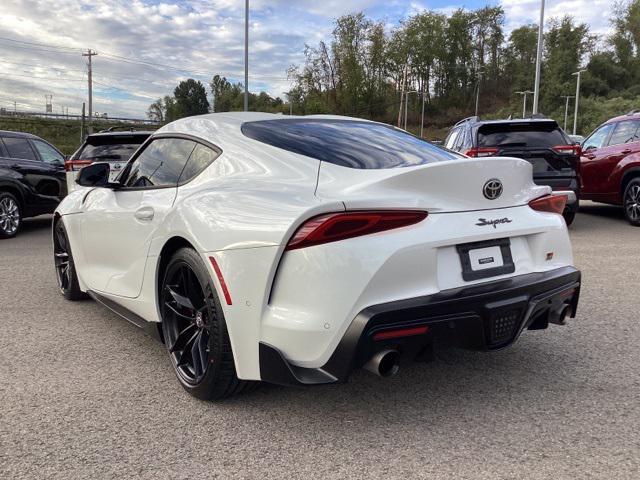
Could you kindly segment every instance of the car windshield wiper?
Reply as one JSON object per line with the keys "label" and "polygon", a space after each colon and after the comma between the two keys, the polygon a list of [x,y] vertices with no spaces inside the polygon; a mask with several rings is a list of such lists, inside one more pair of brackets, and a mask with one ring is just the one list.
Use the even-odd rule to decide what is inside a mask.
{"label": "car windshield wiper", "polygon": [[499,145],[497,145],[498,148],[509,147],[526,147],[527,145],[527,143],[521,142],[515,142],[511,143],[503,143]]}
{"label": "car windshield wiper", "polygon": [[112,154],[104,154],[106,155],[102,155],[94,156],[93,159],[108,159],[121,160],[122,157],[120,155]]}

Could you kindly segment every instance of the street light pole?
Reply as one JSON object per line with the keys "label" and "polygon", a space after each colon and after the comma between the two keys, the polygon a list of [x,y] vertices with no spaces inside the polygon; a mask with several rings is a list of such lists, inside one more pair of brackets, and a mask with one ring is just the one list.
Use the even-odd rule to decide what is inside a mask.
{"label": "street light pole", "polygon": [[426,93],[422,92],[422,106],[421,117],[421,121],[420,138],[423,138],[424,122],[425,102],[425,94]]}
{"label": "street light pole", "polygon": [[527,99],[527,95],[530,94],[535,93],[533,92],[528,90],[526,91],[519,91],[515,92],[515,93],[523,95],[523,111],[522,118],[525,118],[526,116],[526,109]]}
{"label": "street light pole", "polygon": [[480,70],[478,72],[478,77],[476,93],[475,110],[475,116],[478,116],[479,96],[480,90],[480,85],[482,77],[483,72]]}
{"label": "street light pole", "polygon": [[577,127],[578,108],[579,102],[579,95],[580,87],[581,73],[586,71],[586,69],[581,69],[578,71],[571,74],[577,76],[576,91],[575,97],[574,118],[573,131],[573,135],[576,135]]}
{"label": "street light pole", "polygon": [[249,0],[245,0],[245,49],[244,53],[245,71],[245,80],[244,103],[244,111],[248,111],[248,102],[249,99],[248,94],[248,46],[249,24]]}
{"label": "street light pole", "polygon": [[404,130],[407,131],[407,121],[408,111],[407,113],[408,105],[408,98],[409,94],[414,93],[419,93],[416,91],[407,91],[406,93],[405,91],[405,96],[404,115]]}
{"label": "street light pole", "polygon": [[534,95],[532,115],[538,113],[539,101],[540,79],[540,74],[542,55],[544,24],[544,12],[545,0],[541,0],[540,15],[538,34],[535,77]]}
{"label": "street light pole", "polygon": [[566,100],[565,104],[564,123],[564,127],[563,129],[566,133],[567,126],[568,112],[569,100],[572,98],[576,98],[573,96],[562,96],[559,98],[563,98]]}

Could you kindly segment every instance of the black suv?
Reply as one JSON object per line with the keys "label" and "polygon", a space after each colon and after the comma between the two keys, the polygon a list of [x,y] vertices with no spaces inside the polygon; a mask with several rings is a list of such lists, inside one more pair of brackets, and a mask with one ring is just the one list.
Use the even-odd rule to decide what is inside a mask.
{"label": "black suv", "polygon": [[72,172],[68,178],[68,187],[71,191],[75,186],[76,173],[84,167],[94,162],[106,162],[110,164],[110,181],[114,180],[136,150],[154,132],[148,131],[137,131],[128,127],[125,132],[115,127],[89,135],[80,147],[69,159],[65,165],[68,172]]}
{"label": "black suv", "polygon": [[16,132],[0,131],[0,238],[9,238],[16,235],[24,218],[53,212],[67,192],[63,154],[51,144],[34,135]]}
{"label": "black suv", "polygon": [[556,193],[567,194],[568,201],[563,215],[568,226],[572,223],[578,208],[580,186],[579,165],[581,150],[558,125],[555,120],[544,118],[536,118],[505,120],[491,120],[483,121],[476,117],[470,117],[457,123],[449,133],[444,143],[445,147],[471,157],[506,156],[519,158],[529,161],[533,167],[533,179],[536,184],[551,186]]}

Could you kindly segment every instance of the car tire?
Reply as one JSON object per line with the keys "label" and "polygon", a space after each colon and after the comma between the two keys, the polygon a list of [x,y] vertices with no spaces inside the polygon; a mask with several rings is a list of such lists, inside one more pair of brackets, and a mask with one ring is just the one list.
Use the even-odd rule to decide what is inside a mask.
{"label": "car tire", "polygon": [[239,380],[236,373],[234,359],[223,311],[211,277],[200,257],[195,251],[189,248],[182,248],[175,253],[167,264],[160,287],[160,308],[164,341],[177,377],[183,388],[195,397],[204,400],[219,400],[255,387],[258,382]]}
{"label": "car tire", "polygon": [[569,226],[574,222],[575,218],[577,212],[573,211],[568,211],[563,213],[563,217],[567,226]]}
{"label": "car tire", "polygon": [[54,250],[54,262],[59,289],[62,294],[67,300],[74,301],[80,300],[88,298],[87,294],[83,292],[80,288],[72,252],[66,229],[62,220],[60,219],[54,223],[54,232],[53,236]]}
{"label": "car tire", "polygon": [[0,192],[0,239],[6,239],[14,237],[18,232],[22,224],[22,211],[20,203],[16,197],[12,194],[7,192]]}
{"label": "car tire", "polygon": [[623,207],[625,216],[631,225],[636,226],[640,226],[640,178],[633,178],[626,187],[623,196]]}

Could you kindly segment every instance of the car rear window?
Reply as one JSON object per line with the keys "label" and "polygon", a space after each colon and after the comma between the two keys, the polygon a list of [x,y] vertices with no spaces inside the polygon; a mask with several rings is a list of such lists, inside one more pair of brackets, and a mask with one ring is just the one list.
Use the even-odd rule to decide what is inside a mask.
{"label": "car rear window", "polygon": [[520,147],[551,148],[560,145],[566,145],[569,141],[558,126],[556,122],[540,122],[522,123],[518,123],[501,123],[481,125],[478,130],[478,147]]}
{"label": "car rear window", "polygon": [[243,123],[242,130],[244,135],[255,140],[292,152],[337,165],[360,169],[381,169],[413,166],[448,160],[461,159],[460,155],[429,143],[409,134],[386,125],[361,121],[317,119],[283,119],[281,120],[267,120]]}
{"label": "car rear window", "polygon": [[97,161],[127,161],[137,149],[149,136],[139,135],[119,135],[117,136],[102,136],[88,137],[84,146],[77,156],[77,159]]}

